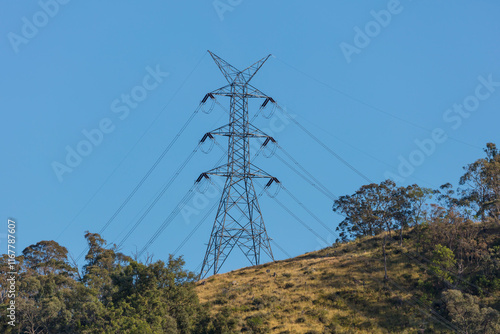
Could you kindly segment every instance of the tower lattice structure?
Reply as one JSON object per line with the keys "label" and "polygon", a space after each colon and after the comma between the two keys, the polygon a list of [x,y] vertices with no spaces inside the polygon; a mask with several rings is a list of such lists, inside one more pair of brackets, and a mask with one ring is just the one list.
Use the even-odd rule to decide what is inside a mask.
{"label": "tower lattice structure", "polygon": [[216,275],[236,245],[244,254],[253,266],[260,263],[262,249],[274,262],[274,259],[254,185],[253,178],[265,178],[269,179],[267,186],[279,181],[252,164],[250,158],[250,138],[263,138],[265,146],[270,140],[274,142],[273,138],[264,133],[249,122],[248,98],[264,99],[263,107],[270,101],[274,103],[273,99],[266,95],[250,84],[251,80],[271,55],[263,58],[252,65],[241,71],[209,51],[210,54],[224,76],[228,84],[206,95],[202,102],[204,103],[209,97],[221,96],[230,97],[229,123],[208,133],[203,137],[202,141],[214,135],[226,136],[228,140],[227,163],[201,174],[198,180],[214,175],[225,177],[225,182],[200,274],[201,279],[212,273]]}

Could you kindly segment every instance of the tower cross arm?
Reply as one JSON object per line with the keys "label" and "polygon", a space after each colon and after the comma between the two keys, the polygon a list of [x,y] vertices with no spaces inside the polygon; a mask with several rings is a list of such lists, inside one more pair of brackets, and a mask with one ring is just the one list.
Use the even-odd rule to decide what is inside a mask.
{"label": "tower cross arm", "polygon": [[264,138],[269,138],[274,142],[275,142],[274,138],[268,135],[258,128],[253,125],[249,123],[249,134],[251,137]]}
{"label": "tower cross arm", "polygon": [[250,81],[260,69],[263,65],[268,59],[272,55],[270,54],[251,65],[241,71],[236,68],[227,62],[210,51],[208,51],[224,76],[229,83],[237,82],[241,84],[248,84]]}
{"label": "tower cross arm", "polygon": [[262,92],[258,89],[251,85],[247,85],[247,89],[245,93],[236,92],[232,90],[232,84],[228,84],[209,93],[210,94],[220,96],[228,96],[226,97],[240,96],[243,98],[261,98],[265,99],[270,97]]}
{"label": "tower cross arm", "polygon": [[263,65],[271,56],[271,54],[270,54],[256,62],[248,67],[242,71],[241,72],[244,78],[244,81],[247,85],[250,81],[260,69]]}
{"label": "tower cross arm", "polygon": [[252,173],[250,174],[255,175],[252,177],[259,178],[263,178],[276,179],[275,177],[269,174],[261,169],[257,167],[252,163],[249,164],[252,166]]}
{"label": "tower cross arm", "polygon": [[245,177],[254,178],[265,178],[270,179],[277,180],[276,178],[252,164],[251,164],[253,168],[251,173],[245,175],[233,174],[229,171],[230,166],[228,164],[224,164],[205,172],[201,174],[197,181],[201,180],[202,176],[205,177],[206,175],[223,176],[227,177],[228,176],[241,177],[241,176]]}
{"label": "tower cross arm", "polygon": [[226,136],[244,137],[255,138],[270,138],[271,141],[275,142],[274,138],[266,134],[259,129],[249,123],[249,131],[241,133],[235,132],[231,130],[231,123],[225,125],[206,133],[199,142],[204,142],[208,138],[213,139],[213,135]]}
{"label": "tower cross arm", "polygon": [[214,61],[217,65],[219,69],[222,73],[228,82],[230,83],[234,82],[234,81],[240,72],[240,71],[230,64],[210,51],[211,50],[207,50],[212,57]]}
{"label": "tower cross arm", "polygon": [[236,246],[240,248],[251,264],[256,265],[261,262],[261,249],[274,261],[270,244],[258,200],[260,196],[256,193],[252,179],[256,178],[267,179],[267,187],[278,180],[251,163],[251,138],[261,138],[264,147],[271,142],[275,143],[275,140],[251,124],[249,120],[249,98],[264,98],[261,109],[274,100],[253,86],[248,84],[268,59],[269,55],[240,71],[216,55],[209,51],[226,80],[228,84],[206,95],[202,102],[215,96],[223,96],[230,97],[229,123],[205,134],[202,139],[201,143],[209,138],[213,140],[215,135],[228,136],[227,163],[219,166],[201,174],[197,181],[214,176],[222,176],[226,179],[217,211],[201,270],[200,277],[204,277],[210,271],[216,274]]}

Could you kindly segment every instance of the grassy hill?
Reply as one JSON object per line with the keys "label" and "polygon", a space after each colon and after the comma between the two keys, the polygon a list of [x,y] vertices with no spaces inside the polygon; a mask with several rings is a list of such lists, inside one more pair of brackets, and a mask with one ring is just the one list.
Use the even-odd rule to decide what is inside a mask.
{"label": "grassy hill", "polygon": [[[381,246],[381,236],[361,238],[355,241],[340,244],[293,258],[212,276],[197,283],[196,290],[201,302],[210,305],[210,313],[215,314],[224,311],[234,319],[235,332],[245,331],[256,333],[450,333],[458,330],[457,326],[450,322],[441,292],[433,292],[431,284],[437,284],[437,274],[430,267],[430,260],[418,255],[410,231],[401,247],[396,239],[400,237],[392,234],[393,241],[387,247],[389,280],[384,282],[384,275]],[[494,293],[481,295],[481,304],[500,309],[500,294]],[[498,228],[484,232],[490,244],[498,243]],[[457,278],[466,287],[471,284]]]}

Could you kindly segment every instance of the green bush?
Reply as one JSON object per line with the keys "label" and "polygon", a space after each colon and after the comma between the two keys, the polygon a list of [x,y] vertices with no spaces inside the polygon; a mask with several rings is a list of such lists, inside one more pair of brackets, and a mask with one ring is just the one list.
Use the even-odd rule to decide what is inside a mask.
{"label": "green bush", "polygon": [[479,297],[463,293],[458,290],[446,290],[443,294],[447,309],[452,322],[454,324],[462,331],[469,334],[493,334],[500,333],[500,313],[492,308],[488,307],[481,307],[479,303]]}
{"label": "green bush", "polygon": [[452,273],[456,266],[456,260],[453,251],[445,246],[439,244],[435,246],[432,257],[432,264],[430,267],[431,271],[434,273],[443,281],[450,284],[454,282],[454,280],[452,277]]}
{"label": "green bush", "polygon": [[256,315],[256,316],[249,317],[246,321],[247,325],[253,333],[266,333],[266,326],[264,325],[264,321],[261,316]]}

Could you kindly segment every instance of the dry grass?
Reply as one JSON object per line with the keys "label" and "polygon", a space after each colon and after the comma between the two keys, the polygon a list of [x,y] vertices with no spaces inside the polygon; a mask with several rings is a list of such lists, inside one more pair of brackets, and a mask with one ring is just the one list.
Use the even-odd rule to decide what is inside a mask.
{"label": "dry grass", "polygon": [[[210,277],[200,282],[196,288],[201,301],[213,305],[214,312],[223,307],[230,307],[239,320],[238,330],[245,329],[247,320],[251,317],[258,317],[263,320],[264,333],[416,333],[422,324],[432,322],[414,305],[417,300],[411,292],[418,283],[427,278],[424,269],[417,263],[410,263],[395,242],[387,249],[390,255],[389,282],[384,282],[379,237],[370,237],[303,255],[295,258],[242,269]],[[444,328],[434,321],[437,328]]]}

